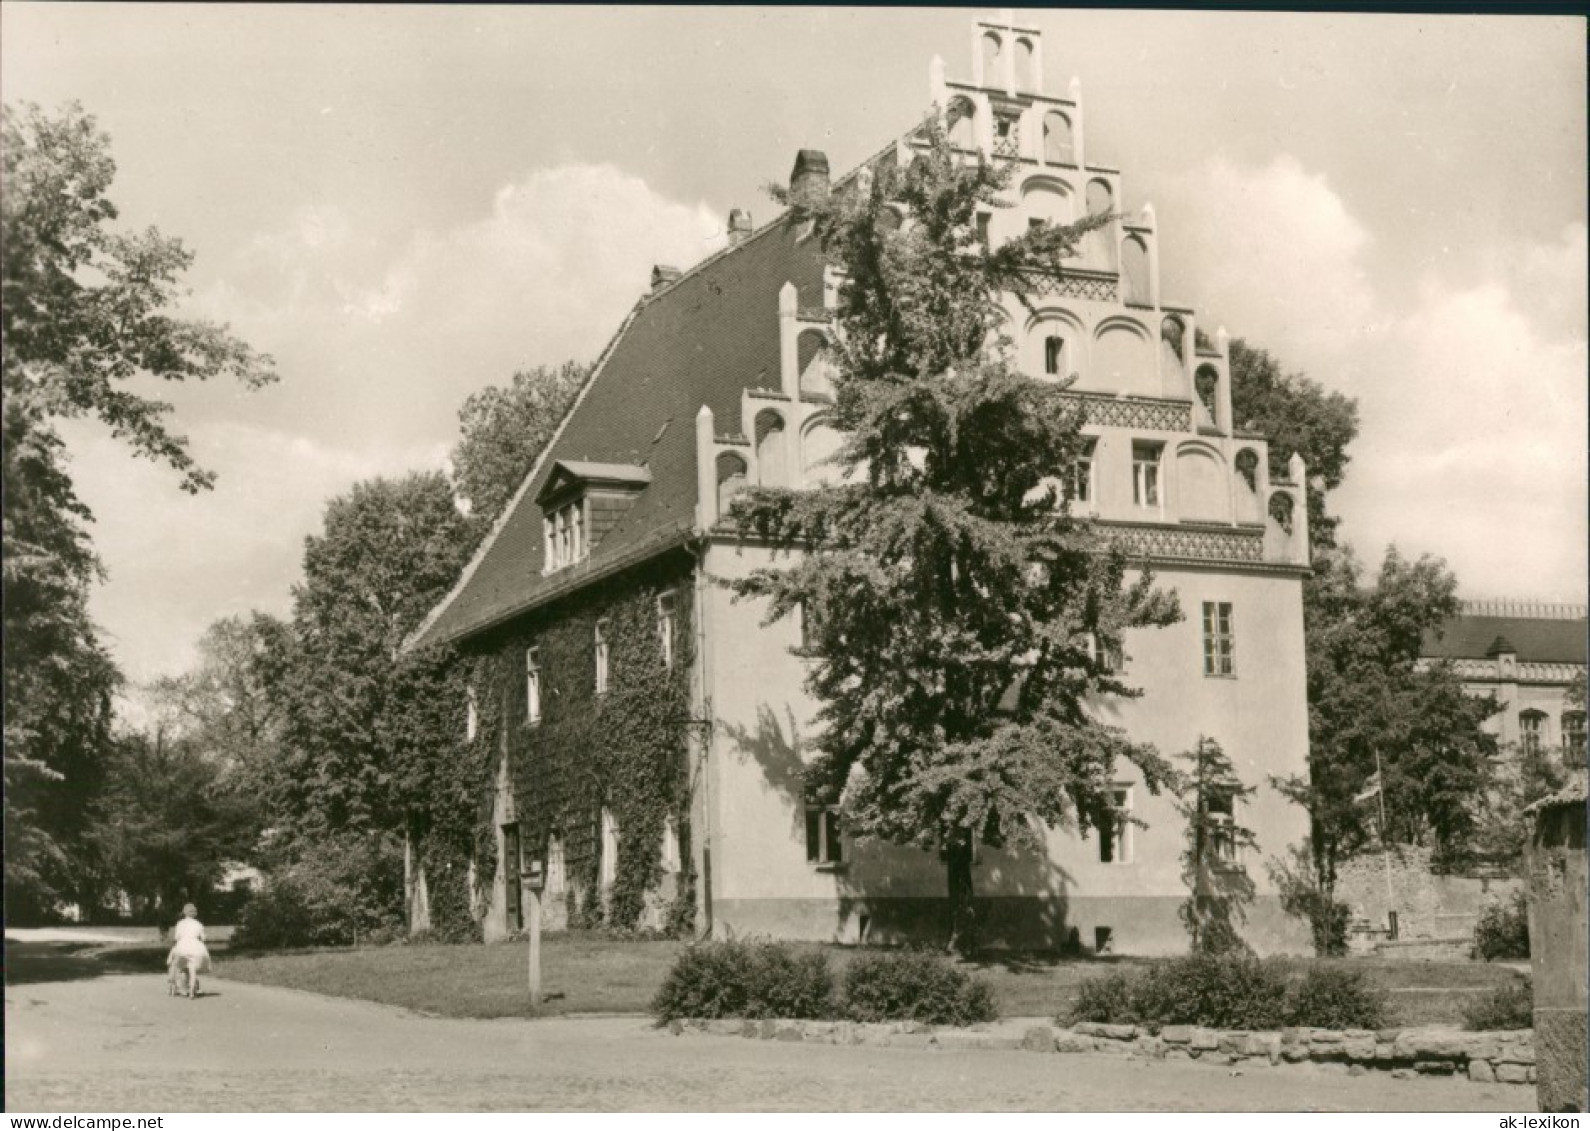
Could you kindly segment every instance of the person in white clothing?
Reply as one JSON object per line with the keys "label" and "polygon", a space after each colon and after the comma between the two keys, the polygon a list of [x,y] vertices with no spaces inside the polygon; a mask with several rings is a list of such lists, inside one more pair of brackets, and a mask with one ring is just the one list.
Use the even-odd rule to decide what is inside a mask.
{"label": "person in white clothing", "polygon": [[199,975],[211,973],[211,958],[205,943],[205,929],[198,919],[196,906],[189,902],[183,909],[183,917],[173,928],[173,944],[168,954],[168,969],[173,990],[177,988],[177,977],[180,972],[185,975],[187,997],[191,999],[199,992]]}

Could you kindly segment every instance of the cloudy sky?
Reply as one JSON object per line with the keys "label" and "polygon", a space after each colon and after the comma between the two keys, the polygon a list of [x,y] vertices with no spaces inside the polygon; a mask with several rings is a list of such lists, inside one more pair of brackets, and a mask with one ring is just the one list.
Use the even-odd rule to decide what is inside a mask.
{"label": "cloudy sky", "polygon": [[[221,474],[217,490],[195,499],[94,426],[72,426],[73,474],[98,517],[94,535],[111,575],[94,608],[130,678],[181,669],[210,620],[252,608],[286,612],[306,535],[317,529],[325,500],[365,477],[444,465],[465,396],[533,364],[593,358],[659,262],[687,265],[719,247],[730,208],[772,214],[760,185],[786,175],[797,147],[819,147],[847,169],[922,115],[931,55],[943,54],[951,78],[969,77],[970,12],[950,10],[77,5],[9,3],[0,8],[0,89],[8,103],[81,101],[110,133],[119,170],[113,193],[127,226],[158,225],[197,252],[191,305],[277,357],[282,381],[260,394],[223,386],[166,390],[198,456]],[[1587,585],[1586,100],[1582,20],[1530,17],[1045,12],[1020,15],[1042,30],[1049,90],[1082,79],[1091,160],[1125,170],[1125,207],[1157,207],[1164,293],[1360,402],[1363,425],[1337,506],[1348,538],[1372,561],[1388,542],[1447,558],[1467,594],[1582,601]]]}

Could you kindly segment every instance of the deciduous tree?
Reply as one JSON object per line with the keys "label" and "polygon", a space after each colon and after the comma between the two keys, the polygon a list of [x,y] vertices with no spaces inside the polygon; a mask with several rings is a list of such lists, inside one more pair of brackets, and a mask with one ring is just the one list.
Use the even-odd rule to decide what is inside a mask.
{"label": "deciduous tree", "polygon": [[1,143],[4,190],[0,195],[0,380],[4,402],[3,507],[6,883],[11,911],[42,910],[70,896],[86,820],[85,798],[96,788],[110,741],[110,700],[120,678],[87,613],[88,592],[101,573],[86,527],[92,517],[73,489],[56,423],[60,418],[95,417],[140,455],[177,469],[183,490],[198,491],[212,482],[168,424],[169,405],[133,390],[138,380],[186,381],[231,374],[251,388],[273,379],[272,363],[219,326],[174,314],[192,253],[155,229],[121,233],[110,228],[118,213],[107,195],[115,170],[108,139],[91,116],[74,104],[51,116],[35,106],[4,107]]}
{"label": "deciduous tree", "polygon": [[821,703],[820,756],[807,774],[812,797],[840,804],[852,831],[940,852],[946,863],[952,948],[974,943],[973,864],[975,845],[1038,844],[1043,827],[1110,821],[1110,787],[1122,759],[1135,763],[1152,791],[1171,774],[1158,752],[1098,720],[1091,699],[1134,694],[1101,659],[1126,627],[1167,623],[1180,612],[1146,577],[1127,583],[1127,562],[1071,512],[1055,480],[1082,452],[1082,410],[1059,386],[1034,380],[1015,370],[1002,331],[1001,294],[1026,295],[1044,275],[1058,272],[1084,233],[1109,219],[1099,215],[1074,226],[1039,226],[992,250],[979,238],[978,211],[1001,207],[1009,166],[962,161],[932,119],[923,128],[928,145],[903,168],[885,165],[825,202],[795,202],[845,276],[838,297],[834,420],[847,438],[838,459],[851,482],[804,490],[754,489],[738,497],[731,512],[740,530],[798,554],[733,586],[739,596],[766,599],[770,618],[811,609],[811,688]]}

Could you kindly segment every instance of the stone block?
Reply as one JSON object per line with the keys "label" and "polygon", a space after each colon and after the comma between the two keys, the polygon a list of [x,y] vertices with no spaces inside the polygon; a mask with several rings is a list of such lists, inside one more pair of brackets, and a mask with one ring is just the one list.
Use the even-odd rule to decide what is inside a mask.
{"label": "stone block", "polygon": [[1281,1036],[1279,1032],[1252,1032],[1247,1035],[1243,1043],[1242,1051],[1249,1056],[1270,1058],[1278,1056],[1281,1048]]}
{"label": "stone block", "polygon": [[676,1036],[681,1035],[685,1030],[685,1026],[684,1022],[676,1018],[670,1020],[667,1024],[667,1028],[669,1033]]}
{"label": "stone block", "polygon": [[1281,1052],[1281,1057],[1288,1062],[1301,1062],[1310,1059],[1310,1051],[1309,1046],[1301,1044],[1282,1045]]}
{"label": "stone block", "polygon": [[1219,1051],[1226,1053],[1242,1053],[1250,1033],[1246,1031],[1237,1030],[1235,1031],[1222,1031],[1217,1036],[1217,1047]]}
{"label": "stone block", "polygon": [[777,1035],[781,1023],[775,1019],[764,1019],[759,1022],[759,1028],[758,1035],[760,1039],[767,1040],[774,1039]]}
{"label": "stone block", "polygon": [[1216,1031],[1195,1027],[1192,1031],[1190,1044],[1193,1049],[1203,1051],[1212,1051],[1219,1048],[1219,1035]]}
{"label": "stone block", "polygon": [[803,1042],[805,1038],[804,1023],[797,1021],[778,1022],[775,1030],[774,1039],[784,1042]]}
{"label": "stone block", "polygon": [[1496,1064],[1494,1072],[1496,1081],[1502,1083],[1524,1084],[1529,1082],[1529,1067],[1521,1064],[1511,1063]]}
{"label": "stone block", "polygon": [[1165,1026],[1160,1033],[1160,1039],[1169,1045],[1185,1045],[1190,1044],[1192,1037],[1192,1028],[1188,1026]]}
{"label": "stone block", "polygon": [[1455,1064],[1453,1060],[1437,1059],[1422,1059],[1415,1062],[1414,1067],[1416,1072],[1427,1075],[1451,1075],[1455,1070]]}
{"label": "stone block", "polygon": [[1401,1028],[1387,1028],[1374,1031],[1377,1042],[1393,1043],[1400,1034]]}
{"label": "stone block", "polygon": [[1497,1049],[1494,1059],[1502,1063],[1532,1065],[1536,1064],[1536,1054],[1532,1044],[1516,1044],[1511,1046],[1503,1046]]}
{"label": "stone block", "polygon": [[1308,1031],[1308,1042],[1312,1045],[1339,1045],[1344,1043],[1345,1037],[1342,1031],[1323,1028],[1312,1028]]}
{"label": "stone block", "polygon": [[1466,1057],[1466,1051],[1473,1034],[1447,1026],[1403,1030],[1395,1043],[1395,1054],[1398,1059],[1421,1060],[1450,1060]]}
{"label": "stone block", "polygon": [[1385,1064],[1394,1061],[1394,1043],[1389,1041],[1377,1041],[1375,1048],[1375,1059],[1377,1063]]}
{"label": "stone block", "polygon": [[1166,1049],[1163,1057],[1167,1060],[1187,1060],[1191,1059],[1191,1052],[1184,1046],[1174,1046]]}
{"label": "stone block", "polygon": [[1027,1051],[1040,1052],[1052,1051],[1055,1037],[1054,1030],[1048,1026],[1033,1026],[1026,1029],[1021,1040],[1021,1047]]}
{"label": "stone block", "polygon": [[1281,1041],[1285,1045],[1308,1044],[1308,1030],[1297,1027],[1286,1027],[1281,1030]]}
{"label": "stone block", "polygon": [[1138,1036],[1139,1030],[1136,1025],[1124,1024],[1104,1024],[1099,1027],[1100,1031],[1097,1035],[1111,1040],[1128,1041],[1133,1040]]}
{"label": "stone block", "polygon": [[1374,1061],[1376,1056],[1376,1043],[1372,1033],[1367,1033],[1361,1037],[1351,1037],[1345,1041],[1342,1047],[1344,1053],[1349,1060],[1355,1062]]}
{"label": "stone block", "polygon": [[1097,1039],[1074,1031],[1061,1030],[1056,1033],[1054,1039],[1054,1048],[1057,1053],[1090,1053],[1096,1051]]}
{"label": "stone block", "polygon": [[1164,1045],[1158,1037],[1145,1034],[1139,1036],[1133,1044],[1134,1050],[1141,1055],[1158,1059],[1163,1056]]}
{"label": "stone block", "polygon": [[1391,1075],[1393,1079],[1405,1080],[1411,1078],[1415,1075],[1412,1070],[1405,1068],[1399,1068],[1392,1070]]}
{"label": "stone block", "polygon": [[1479,1083],[1492,1083],[1496,1080],[1495,1072],[1490,1062],[1486,1060],[1470,1059],[1468,1066],[1468,1077],[1471,1081]]}
{"label": "stone block", "polygon": [[707,1032],[715,1035],[740,1036],[746,1023],[739,1019],[720,1018],[707,1021],[705,1027]]}
{"label": "stone block", "polygon": [[1349,1076],[1361,1076],[1367,1071],[1362,1064],[1354,1063],[1349,1065],[1348,1072]]}
{"label": "stone block", "polygon": [[1373,1030],[1361,1029],[1346,1029],[1341,1031],[1344,1038],[1348,1041],[1368,1039],[1375,1039],[1376,1034]]}
{"label": "stone block", "polygon": [[904,1048],[916,1048],[923,1049],[931,1047],[933,1043],[933,1034],[926,1032],[899,1032],[886,1035],[880,1041],[889,1047]]}

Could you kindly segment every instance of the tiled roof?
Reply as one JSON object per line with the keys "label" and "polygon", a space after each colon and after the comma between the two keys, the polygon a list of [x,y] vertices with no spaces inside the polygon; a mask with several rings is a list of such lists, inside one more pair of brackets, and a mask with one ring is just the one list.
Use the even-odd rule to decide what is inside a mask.
{"label": "tiled roof", "polygon": [[1446,659],[1482,659],[1496,654],[1492,646],[1500,636],[1516,650],[1518,661],[1526,662],[1587,663],[1587,619],[1566,619],[1460,615],[1446,621],[1438,631],[1426,633],[1421,650],[1424,657]]}
{"label": "tiled roof", "polygon": [[[742,389],[780,385],[778,293],[786,281],[795,283],[801,305],[821,305],[823,260],[816,240],[800,241],[798,227],[786,214],[736,245],[714,255],[635,308],[595,368],[572,409],[491,534],[452,591],[410,638],[410,648],[460,640],[495,626],[570,588],[570,584],[677,544],[693,528],[696,497],[695,416],[704,403],[712,409],[719,428],[739,428]],[[585,465],[645,466],[652,477],[628,509],[579,565],[542,576],[542,513],[535,499],[559,462],[573,470]]]}

